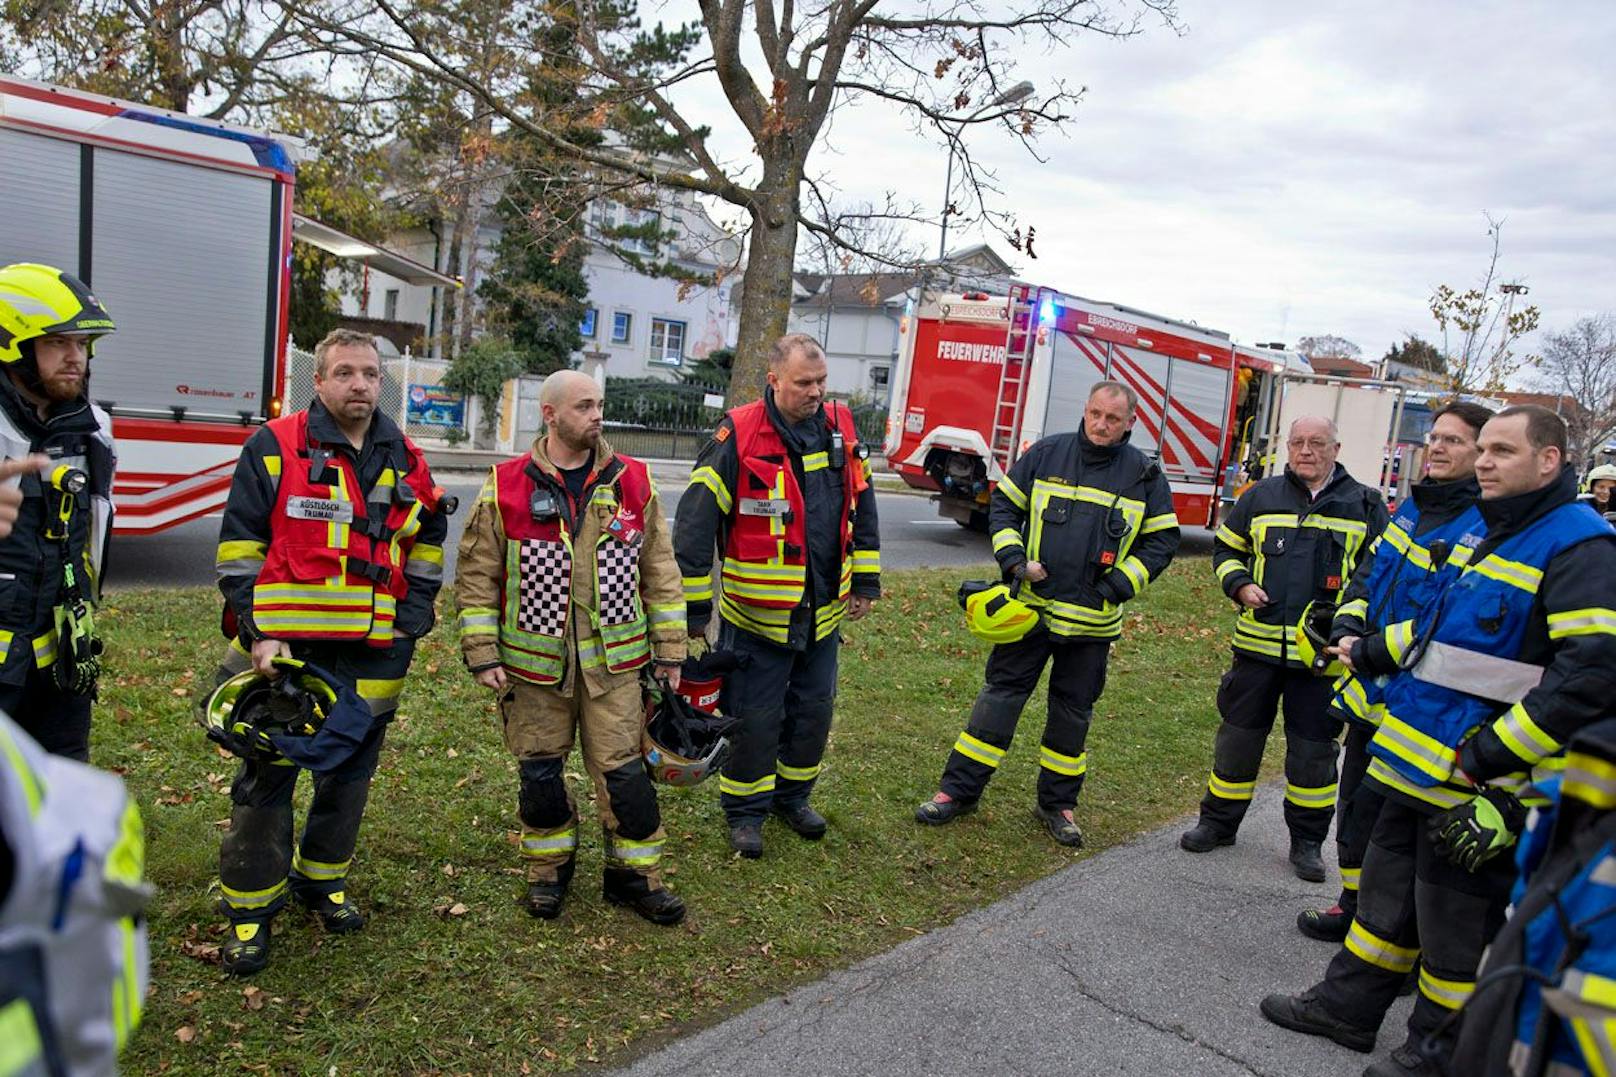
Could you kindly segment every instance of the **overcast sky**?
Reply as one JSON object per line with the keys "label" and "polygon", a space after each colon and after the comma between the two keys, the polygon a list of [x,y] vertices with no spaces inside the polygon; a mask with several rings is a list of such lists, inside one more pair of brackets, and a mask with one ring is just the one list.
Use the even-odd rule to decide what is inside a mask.
{"label": "overcast sky", "polygon": [[[1082,39],[1047,56],[1034,53],[1015,74],[1047,87],[1055,76],[1089,88],[1072,124],[1042,141],[1043,164],[990,131],[977,144],[980,158],[997,163],[1006,207],[1037,228],[1037,261],[1018,258],[1000,239],[950,228],[949,247],[988,239],[1032,281],[1217,327],[1248,343],[1334,332],[1356,342],[1371,359],[1411,331],[1437,339],[1426,301],[1437,283],[1468,286],[1480,279],[1490,250],[1484,212],[1504,220],[1502,274],[1527,283],[1549,329],[1566,327],[1580,316],[1616,310],[1616,5],[1605,0],[1542,2],[1179,0],[1183,34],[1155,26],[1132,40]],[[939,206],[946,152],[911,135],[884,104],[843,111],[810,164],[829,173],[849,197],[878,198],[894,176],[904,178],[900,194]],[[724,147],[729,120],[716,97],[707,115]],[[934,254],[936,227],[914,237]]]}

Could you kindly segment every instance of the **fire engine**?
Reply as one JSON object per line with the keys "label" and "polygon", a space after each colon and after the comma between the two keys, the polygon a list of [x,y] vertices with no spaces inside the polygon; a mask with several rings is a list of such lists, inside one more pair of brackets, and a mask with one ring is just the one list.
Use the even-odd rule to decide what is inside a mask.
{"label": "fire engine", "polygon": [[284,384],[295,165],[301,152],[293,139],[0,75],[0,184],[7,201],[0,223],[0,263],[43,262],[73,273],[89,284],[117,323],[117,332],[97,345],[89,396],[111,413],[119,457],[114,490],[116,534],[151,534],[223,507],[240,448],[259,423],[278,414]]}
{"label": "fire engine", "polygon": [[1108,302],[1096,301],[1029,284],[1016,284],[1003,296],[980,293],[928,294],[903,325],[900,355],[893,374],[885,447],[888,465],[912,487],[935,492],[941,514],[974,529],[985,530],[990,491],[1023,450],[1044,436],[1078,429],[1091,385],[1102,379],[1121,380],[1137,392],[1139,403],[1131,443],[1157,459],[1171,486],[1178,517],[1183,524],[1210,527],[1241,484],[1284,464],[1283,429],[1300,414],[1332,416],[1343,433],[1340,461],[1356,478],[1385,486],[1390,466],[1386,451],[1401,415],[1402,390],[1393,383],[1316,376],[1302,356],[1280,349],[1236,344],[1227,333]]}

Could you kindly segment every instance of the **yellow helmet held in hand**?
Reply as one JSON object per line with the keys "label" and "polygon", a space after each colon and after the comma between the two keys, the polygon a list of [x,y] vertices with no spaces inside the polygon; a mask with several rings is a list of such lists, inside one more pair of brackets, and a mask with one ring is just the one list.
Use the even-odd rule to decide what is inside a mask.
{"label": "yellow helmet held in hand", "polygon": [[14,363],[23,358],[23,344],[32,339],[53,335],[81,336],[93,339],[115,332],[115,325],[108,313],[84,283],[70,274],[49,266],[30,263],[18,263],[0,267],[0,363]]}
{"label": "yellow helmet held in hand", "polygon": [[1295,643],[1299,659],[1316,675],[1334,677],[1340,676],[1346,669],[1335,656],[1329,653],[1331,627],[1337,608],[1335,603],[1314,600],[1306,607],[1295,632]]}
{"label": "yellow helmet held in hand", "polygon": [[957,598],[966,615],[967,626],[972,634],[988,642],[996,644],[1016,642],[1029,634],[1041,622],[1037,610],[1015,597],[1015,593],[1007,584],[980,580],[967,580],[960,585]]}

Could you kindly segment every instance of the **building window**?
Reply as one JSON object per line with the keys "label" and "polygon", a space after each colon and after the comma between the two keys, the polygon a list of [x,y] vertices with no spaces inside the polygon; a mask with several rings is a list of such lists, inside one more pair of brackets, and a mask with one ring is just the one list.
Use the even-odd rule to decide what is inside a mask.
{"label": "building window", "polygon": [[580,323],[580,335],[587,339],[594,339],[596,335],[598,313],[597,308],[587,308]]}
{"label": "building window", "polygon": [[613,313],[611,341],[616,344],[625,344],[630,342],[632,326],[632,313],[619,311]]}
{"label": "building window", "polygon": [[396,321],[398,316],[398,305],[400,294],[400,289],[387,289],[384,294],[384,319],[390,321]]}
{"label": "building window", "polygon": [[656,231],[661,231],[661,215],[656,210],[633,208],[605,199],[597,198],[590,204],[589,219],[589,232],[592,239],[619,247],[626,251],[643,255],[652,255],[655,242],[640,236],[608,236],[606,232],[625,228],[647,226]]}
{"label": "building window", "polygon": [[653,317],[651,324],[649,361],[677,366],[681,364],[684,354],[686,323]]}

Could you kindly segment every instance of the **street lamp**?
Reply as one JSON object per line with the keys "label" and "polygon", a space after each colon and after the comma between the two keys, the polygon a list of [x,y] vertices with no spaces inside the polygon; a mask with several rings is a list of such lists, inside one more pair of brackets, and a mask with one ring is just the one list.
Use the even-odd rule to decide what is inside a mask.
{"label": "street lamp", "polygon": [[[1015,104],[1031,96],[1036,90],[1030,81],[1023,80],[1017,83],[960,121],[960,129],[987,110]],[[953,142],[950,140],[945,179],[945,192],[942,210],[938,262],[942,262],[945,256],[952,181]]]}

